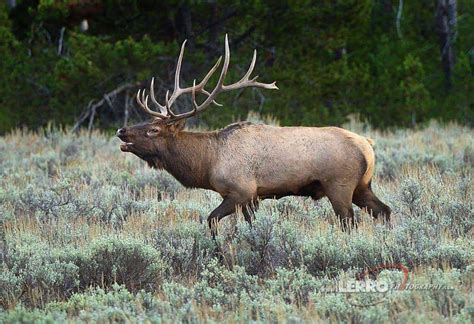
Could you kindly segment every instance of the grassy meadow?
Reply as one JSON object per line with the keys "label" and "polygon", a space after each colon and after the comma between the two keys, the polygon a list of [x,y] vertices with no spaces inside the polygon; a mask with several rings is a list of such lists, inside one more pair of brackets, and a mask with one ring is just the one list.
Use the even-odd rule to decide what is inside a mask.
{"label": "grassy meadow", "polygon": [[[224,255],[223,260],[217,259],[206,221],[208,215],[220,202],[219,195],[210,191],[185,189],[165,172],[153,170],[135,156],[119,151],[119,139],[98,132],[76,135],[48,129],[35,133],[18,130],[0,139],[0,217],[1,225],[0,322],[181,322],[348,322],[376,323],[390,321],[402,323],[439,322],[472,323],[474,312],[473,280],[474,276],[474,223],[472,169],[474,164],[474,135],[472,129],[454,125],[443,126],[433,123],[422,129],[380,133],[355,122],[346,126],[376,140],[377,170],[373,185],[374,192],[393,209],[392,227],[373,221],[369,214],[355,207],[360,226],[350,233],[342,232],[327,198],[315,203],[310,198],[290,197],[262,202],[252,228],[245,222],[242,215],[229,216],[221,222],[218,243]],[[327,288],[356,279],[363,270],[389,265],[402,265],[409,270],[407,289],[370,293],[337,292]],[[373,280],[382,278],[393,284],[404,280],[402,271],[390,267],[370,276]]]}

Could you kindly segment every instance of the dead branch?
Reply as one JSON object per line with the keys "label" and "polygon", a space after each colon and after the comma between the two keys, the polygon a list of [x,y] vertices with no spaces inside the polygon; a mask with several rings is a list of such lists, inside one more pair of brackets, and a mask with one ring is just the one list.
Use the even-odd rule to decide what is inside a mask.
{"label": "dead branch", "polygon": [[128,122],[129,114],[129,109],[130,101],[131,99],[129,95],[130,91],[131,90],[127,89],[125,94],[124,111],[124,116],[123,127],[126,127]]}
{"label": "dead branch", "polygon": [[65,31],[65,27],[62,27],[60,31],[60,37],[58,43],[58,48],[57,55],[60,56],[62,54],[63,46],[64,35]]}
{"label": "dead branch", "polygon": [[396,17],[396,28],[398,37],[401,39],[403,38],[401,28],[401,22],[403,6],[403,0],[399,0],[399,5]]}
{"label": "dead branch", "polygon": [[130,89],[140,86],[140,83],[129,83],[122,85],[115,89],[103,95],[101,99],[97,101],[94,99],[89,102],[85,110],[82,112],[74,126],[71,128],[71,132],[76,132],[83,123],[89,118],[89,124],[88,126],[89,132],[92,128],[94,119],[97,109],[107,103],[111,109],[113,108],[112,103],[110,100],[111,96],[113,98],[119,94]]}

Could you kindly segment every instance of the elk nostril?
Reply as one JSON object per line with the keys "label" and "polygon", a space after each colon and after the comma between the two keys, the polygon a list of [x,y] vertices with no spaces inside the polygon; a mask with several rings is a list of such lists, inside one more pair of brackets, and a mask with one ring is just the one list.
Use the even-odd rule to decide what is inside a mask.
{"label": "elk nostril", "polygon": [[121,128],[119,129],[118,129],[116,134],[117,136],[121,136],[125,134],[126,133],[126,129],[125,128]]}

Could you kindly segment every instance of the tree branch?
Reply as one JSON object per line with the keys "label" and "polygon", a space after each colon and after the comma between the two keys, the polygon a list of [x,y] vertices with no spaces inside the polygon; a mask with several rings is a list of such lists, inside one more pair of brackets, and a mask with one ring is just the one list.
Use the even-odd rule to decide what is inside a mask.
{"label": "tree branch", "polygon": [[97,109],[106,103],[112,108],[113,108],[112,104],[109,97],[114,97],[124,91],[131,89],[140,85],[140,83],[128,83],[123,85],[122,85],[108,93],[104,94],[100,100],[94,103],[95,99],[91,100],[88,104],[86,108],[81,114],[77,121],[70,131],[72,132],[76,132],[85,120],[89,119],[89,124],[88,128],[90,132],[92,127],[95,114]]}
{"label": "tree branch", "polygon": [[60,31],[60,37],[58,43],[58,49],[57,54],[59,57],[62,53],[63,47],[63,42],[65,30],[65,27],[63,26]]}
{"label": "tree branch", "polygon": [[396,18],[396,26],[397,34],[400,39],[402,39],[401,22],[403,6],[403,0],[399,0],[399,5]]}

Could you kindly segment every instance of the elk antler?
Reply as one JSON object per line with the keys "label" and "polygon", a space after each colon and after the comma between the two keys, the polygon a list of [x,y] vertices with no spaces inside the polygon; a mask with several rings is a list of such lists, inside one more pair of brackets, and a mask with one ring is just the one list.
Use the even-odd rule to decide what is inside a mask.
{"label": "elk antler", "polygon": [[[155,97],[154,90],[154,78],[152,78],[150,89],[150,95],[152,103],[159,109],[159,112],[152,110],[148,107],[148,96],[145,90],[139,90],[136,97],[138,103],[148,114],[161,119],[165,119],[170,123],[181,119],[188,118],[206,109],[212,103],[219,106],[222,106],[214,100],[219,93],[247,87],[255,87],[267,89],[279,89],[274,82],[269,84],[257,82],[257,76],[249,80],[255,66],[257,53],[254,49],[253,58],[249,68],[245,75],[236,83],[228,85],[224,85],[224,81],[228,68],[230,60],[230,53],[227,34],[225,37],[225,51],[223,68],[216,86],[210,93],[204,89],[207,83],[220,64],[222,57],[219,58],[215,64],[200,83],[196,85],[195,79],[192,87],[180,88],[180,73],[186,40],[183,42],[177,64],[175,75],[175,82],[173,92],[169,98],[169,91],[166,92],[165,101],[165,106],[159,104]],[[173,114],[171,107],[179,96],[188,93],[192,93],[193,110],[180,114]],[[208,96],[202,104],[198,105],[196,101],[196,93],[202,93]]]}

